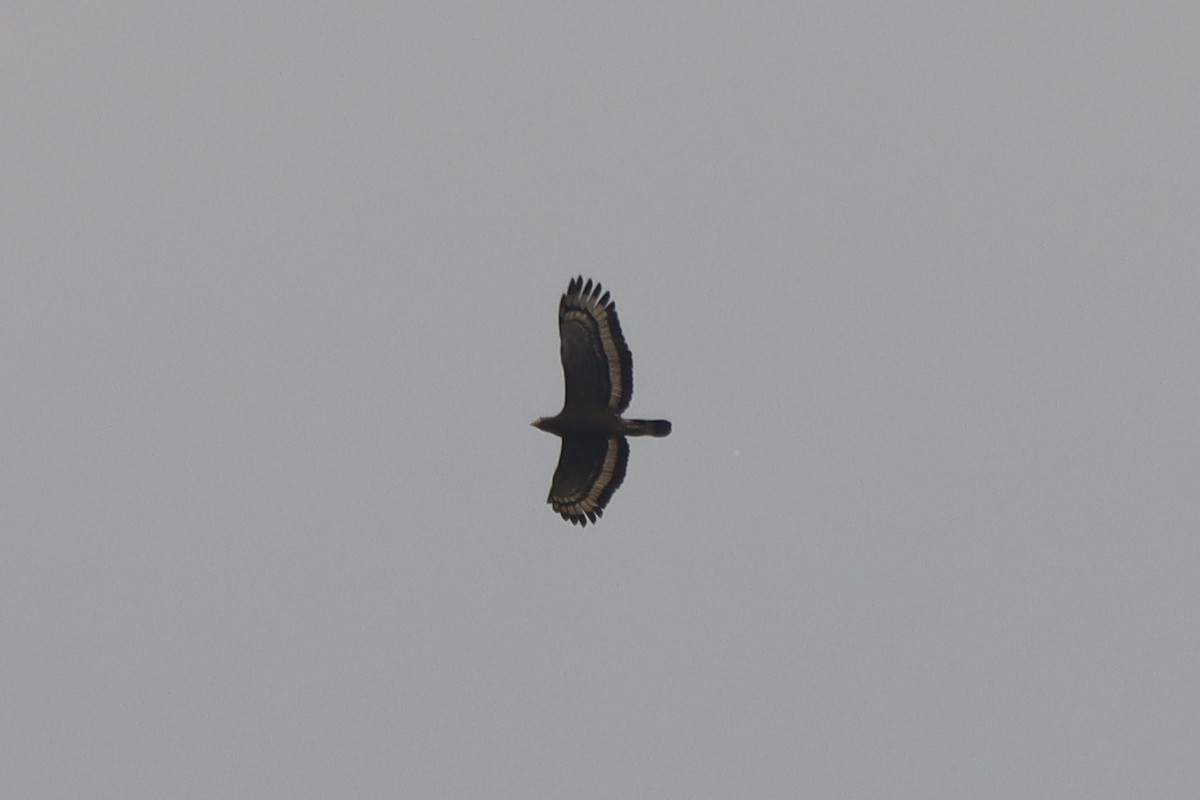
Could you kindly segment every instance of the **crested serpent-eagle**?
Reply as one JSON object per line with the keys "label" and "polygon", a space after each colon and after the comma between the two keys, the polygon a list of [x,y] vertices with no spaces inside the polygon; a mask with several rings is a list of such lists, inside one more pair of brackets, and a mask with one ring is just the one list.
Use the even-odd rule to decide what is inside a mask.
{"label": "crested serpent-eagle", "polygon": [[532,425],[562,438],[560,456],[547,501],[563,518],[577,524],[595,523],[625,475],[629,449],[626,436],[667,436],[671,431],[670,421],[625,419],[620,416],[628,406],[632,395],[632,357],[624,339],[613,302],[598,283],[578,277],[571,281],[559,304],[560,351],[565,381],[565,402],[558,416],[538,418]]}

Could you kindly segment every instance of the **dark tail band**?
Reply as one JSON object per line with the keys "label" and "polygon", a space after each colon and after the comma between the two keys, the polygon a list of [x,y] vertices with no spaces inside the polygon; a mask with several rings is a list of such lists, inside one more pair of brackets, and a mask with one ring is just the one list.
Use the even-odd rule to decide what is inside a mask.
{"label": "dark tail band", "polygon": [[670,434],[672,429],[671,423],[666,420],[625,420],[625,434],[631,436],[643,436],[664,437]]}

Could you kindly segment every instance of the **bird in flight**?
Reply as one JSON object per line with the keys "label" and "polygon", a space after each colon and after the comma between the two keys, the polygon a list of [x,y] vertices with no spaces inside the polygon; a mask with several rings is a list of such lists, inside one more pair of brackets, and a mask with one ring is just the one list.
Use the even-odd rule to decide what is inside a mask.
{"label": "bird in flight", "polygon": [[623,337],[614,304],[598,283],[578,277],[571,281],[559,304],[560,352],[565,381],[565,402],[558,416],[538,418],[532,425],[562,438],[560,455],[547,502],[565,519],[584,526],[600,517],[606,504],[624,479],[629,451],[627,436],[665,437],[672,431],[670,421],[625,419],[620,416],[630,404],[632,392],[632,357]]}

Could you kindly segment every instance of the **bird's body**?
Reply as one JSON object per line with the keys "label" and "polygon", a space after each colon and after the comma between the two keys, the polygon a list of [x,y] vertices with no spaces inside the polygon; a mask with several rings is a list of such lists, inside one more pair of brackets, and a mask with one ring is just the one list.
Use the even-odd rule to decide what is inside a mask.
{"label": "bird's body", "polygon": [[628,456],[627,436],[667,436],[672,430],[667,420],[626,420],[621,416],[632,396],[632,358],[621,331],[614,304],[598,283],[577,278],[571,281],[559,307],[560,351],[566,387],[564,407],[557,416],[539,418],[532,425],[562,438],[562,448],[547,502],[570,522],[585,525],[601,517],[604,507],[624,478]]}
{"label": "bird's body", "polygon": [[590,410],[563,412],[556,416],[539,418],[533,425],[541,430],[560,436],[643,436],[666,437],[671,431],[671,423],[665,420],[627,420],[607,410]]}

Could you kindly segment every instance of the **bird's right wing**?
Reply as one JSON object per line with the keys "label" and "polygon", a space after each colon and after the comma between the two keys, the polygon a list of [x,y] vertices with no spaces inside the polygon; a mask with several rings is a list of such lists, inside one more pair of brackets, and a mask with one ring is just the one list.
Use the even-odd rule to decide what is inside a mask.
{"label": "bird's right wing", "polygon": [[560,457],[553,479],[548,499],[554,510],[573,523],[586,525],[588,521],[595,522],[602,514],[604,507],[624,479],[629,451],[627,440],[623,437],[610,438],[566,436],[562,439]]}

